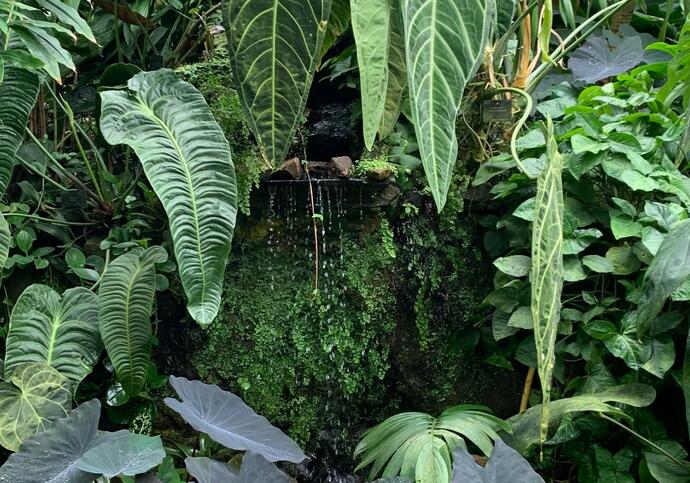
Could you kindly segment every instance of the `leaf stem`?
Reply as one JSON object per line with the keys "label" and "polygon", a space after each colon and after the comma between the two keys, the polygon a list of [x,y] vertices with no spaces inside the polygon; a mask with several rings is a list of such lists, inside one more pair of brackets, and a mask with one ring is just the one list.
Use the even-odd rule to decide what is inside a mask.
{"label": "leaf stem", "polygon": [[528,174],[517,152],[516,143],[519,133],[527,121],[531,113],[533,105],[533,101],[530,95],[524,90],[513,87],[504,87],[495,90],[494,93],[508,92],[520,95],[525,101],[525,105],[523,114],[515,126],[512,133],[510,146],[512,155],[519,169],[530,178],[534,177]]}
{"label": "leaf stem", "polygon": [[681,466],[690,470],[690,463],[680,460],[676,457],[666,450],[625,425],[603,413],[598,413],[600,417],[614,424],[628,432],[639,439],[643,442],[670,459],[677,464]]}

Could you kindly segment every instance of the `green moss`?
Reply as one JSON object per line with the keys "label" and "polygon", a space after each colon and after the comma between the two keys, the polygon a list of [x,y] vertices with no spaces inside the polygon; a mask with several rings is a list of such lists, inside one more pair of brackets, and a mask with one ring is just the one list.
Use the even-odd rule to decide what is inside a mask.
{"label": "green moss", "polygon": [[223,306],[218,320],[206,331],[199,333],[193,363],[202,380],[220,384],[241,395],[250,406],[273,422],[287,428],[292,437],[305,444],[323,430],[338,430],[345,434],[349,432],[343,422],[369,404],[386,405],[383,380],[389,368],[389,340],[395,327],[394,312],[396,300],[392,290],[390,272],[393,262],[390,244],[390,227],[383,223],[371,236],[348,235],[341,240],[329,233],[330,241],[320,263],[320,291],[314,292],[310,240],[304,240],[304,230],[299,232],[299,244],[288,238],[279,246],[292,248],[270,249],[265,239],[254,242],[244,242],[234,250],[226,281]]}
{"label": "green moss", "polygon": [[216,120],[222,129],[230,145],[237,176],[238,200],[240,210],[245,214],[249,214],[249,197],[252,190],[259,182],[259,178],[264,169],[261,156],[246,119],[237,92],[231,88],[233,82],[229,61],[226,55],[219,55],[208,61],[200,63],[182,66],[175,71],[184,80],[194,85],[204,96]]}
{"label": "green moss", "polygon": [[398,166],[392,163],[388,162],[386,156],[381,156],[370,159],[363,159],[357,162],[354,168],[354,176],[364,178],[373,177],[378,179],[382,179],[396,174],[398,170]]}

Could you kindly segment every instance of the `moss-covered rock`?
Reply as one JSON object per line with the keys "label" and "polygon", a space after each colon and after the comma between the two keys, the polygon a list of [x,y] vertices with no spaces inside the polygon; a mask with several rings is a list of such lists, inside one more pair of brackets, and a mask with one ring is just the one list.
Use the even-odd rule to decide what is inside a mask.
{"label": "moss-covered rock", "polygon": [[[227,274],[223,306],[219,317],[209,329],[196,332],[197,341],[193,361],[199,376],[206,381],[220,384],[240,394],[250,406],[273,422],[287,428],[290,434],[305,445],[323,429],[350,430],[343,421],[355,415],[365,405],[386,406],[386,391],[383,382],[389,368],[389,350],[396,321],[394,316],[396,301],[392,283],[393,260],[384,225],[365,237],[355,231],[342,236],[333,232],[326,235],[326,255],[319,253],[319,290],[314,289],[314,258],[306,224],[293,233],[282,223],[269,229],[280,234],[280,239],[241,242],[234,250]],[[250,229],[245,222],[244,233],[257,233],[258,228]]]}

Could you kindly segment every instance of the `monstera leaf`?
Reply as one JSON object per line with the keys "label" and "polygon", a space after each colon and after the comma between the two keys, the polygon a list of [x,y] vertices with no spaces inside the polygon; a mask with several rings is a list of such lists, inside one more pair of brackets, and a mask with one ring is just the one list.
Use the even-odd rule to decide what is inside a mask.
{"label": "monstera leaf", "polygon": [[29,115],[36,101],[39,88],[39,80],[36,74],[21,69],[6,67],[4,71],[4,77],[0,85],[0,193],[4,194],[12,174],[16,153],[22,142],[25,128],[28,122]]}
{"label": "monstera leaf", "polygon": [[132,476],[143,473],[156,466],[165,458],[165,453],[160,436],[153,437],[140,434],[134,434],[128,431],[120,431],[107,435],[80,457],[76,464],[79,469],[86,472],[102,475],[111,478],[119,475]]}
{"label": "monstera leaf", "polygon": [[367,431],[355,450],[355,456],[362,458],[357,470],[372,465],[369,475],[371,479],[380,474],[387,476],[401,476],[416,481],[440,483],[449,483],[451,476],[451,454],[456,447],[466,447],[465,437],[486,454],[490,454],[492,447],[492,440],[499,440],[497,430],[510,431],[509,425],[488,413],[485,407],[468,405],[461,405],[447,409],[437,418],[424,413],[410,412],[396,415]]}
{"label": "monstera leaf", "polygon": [[156,282],[155,263],[165,262],[168,256],[161,247],[153,247],[146,250],[139,248],[122,255],[109,264],[103,276],[99,290],[98,307],[101,334],[106,350],[115,369],[118,380],[129,395],[136,395],[143,388],[150,363],[151,325],[150,318],[153,306]]}
{"label": "monstera leaf", "polygon": [[269,164],[275,166],[283,161],[297,126],[302,118],[317,59],[320,53],[331,8],[331,0],[223,0],[223,13],[229,45],[231,65],[237,90],[251,127]]}
{"label": "monstera leaf", "polygon": [[667,299],[690,275],[690,220],[683,220],[674,224],[662,242],[657,252],[645,273],[642,285],[640,289],[641,296],[638,304],[637,319],[638,335],[642,335],[646,332],[654,318],[658,315]]}
{"label": "monstera leaf", "polygon": [[572,53],[567,66],[573,71],[575,80],[581,80],[591,84],[606,78],[618,75],[631,69],[643,61],[644,52],[640,36],[628,37],[612,50],[604,37],[596,37],[588,39],[583,46]]}
{"label": "monstera leaf", "polygon": [[475,74],[482,60],[485,46],[494,17],[493,0],[402,0],[402,13],[404,24],[408,76],[412,114],[423,163],[429,185],[439,212],[445,205],[458,150],[455,124],[466,84]]}
{"label": "monstera leaf", "polygon": [[273,426],[263,417],[257,414],[236,395],[222,390],[216,386],[210,385],[180,377],[170,376],[170,383],[182,401],[171,398],[165,398],[165,404],[178,413],[196,430],[207,434],[214,440],[230,449],[254,451],[270,461],[287,461],[298,463],[307,458],[297,444],[277,428]]}
{"label": "monstera leaf", "polygon": [[23,442],[19,451],[11,455],[0,470],[0,482],[47,483],[91,483],[98,475],[82,471],[77,466],[77,460],[98,440],[97,435],[101,406],[96,398],[81,405],[66,417],[57,421],[45,430],[29,438]]}
{"label": "monstera leaf", "polygon": [[50,366],[38,363],[26,363],[16,367],[8,381],[0,384],[0,445],[11,451],[17,451],[23,441],[35,434],[45,430],[55,420],[65,416],[71,407],[71,386],[68,379],[63,376]]}
{"label": "monstera leaf", "polygon": [[365,144],[368,150],[372,149],[380,126],[386,103],[386,98],[389,74],[388,66],[389,52],[389,38],[391,14],[391,0],[351,0],[352,27],[356,43],[361,89],[362,112]]}
{"label": "monstera leaf", "polygon": [[187,297],[187,306],[192,318],[203,325],[210,324],[216,316],[220,305],[223,278],[231,243],[237,212],[236,180],[228,144],[203,97],[193,86],[176,78],[168,68],[153,72],[141,72],[128,81],[128,92],[110,91],[101,93],[102,102],[101,129],[104,137],[110,144],[126,144],[132,147],[143,164],[145,173],[164,207],[169,219],[174,249],[183,288]]}
{"label": "monstera leaf", "polygon": [[478,464],[472,455],[463,448],[457,448],[453,454],[453,476],[452,483],[462,483],[466,482],[481,483],[506,483],[510,482],[529,483],[544,483],[543,479],[534,471],[526,460],[501,440],[497,440],[493,451],[485,467]]}
{"label": "monstera leaf", "polygon": [[561,296],[565,274],[563,262],[563,228],[564,206],[562,179],[563,162],[553,132],[553,125],[549,117],[544,133],[547,144],[547,165],[538,178],[532,234],[531,293],[531,310],[536,350],[537,368],[541,384],[544,413],[542,419],[542,443],[545,439],[548,427],[548,414],[553,371],[555,363],[555,348],[561,309]]}
{"label": "monstera leaf", "polygon": [[50,287],[38,284],[30,285],[21,295],[12,310],[6,344],[5,369],[5,379],[11,377],[16,368],[25,363],[44,363],[54,368],[61,374],[78,383],[91,372],[100,355],[102,348],[98,323],[98,297],[88,289],[80,287],[69,289],[61,296]]}
{"label": "monstera leaf", "polygon": [[[623,417],[627,417],[624,411],[610,403],[624,404],[635,407],[645,407],[651,404],[656,396],[655,390],[650,386],[642,384],[626,384],[628,385],[615,386],[594,394],[584,394],[549,402],[548,419],[549,432],[556,429],[565,415],[573,413],[589,411],[607,413]],[[501,438],[514,449],[523,454],[534,445],[539,444],[541,433],[539,421],[542,414],[542,405],[537,405],[530,408],[525,412],[511,417],[508,421],[513,430],[512,434],[502,433]]]}

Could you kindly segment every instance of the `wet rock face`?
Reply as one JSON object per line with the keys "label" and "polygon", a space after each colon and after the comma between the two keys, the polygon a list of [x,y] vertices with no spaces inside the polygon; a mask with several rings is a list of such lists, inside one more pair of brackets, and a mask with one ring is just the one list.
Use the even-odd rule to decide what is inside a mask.
{"label": "wet rock face", "polygon": [[307,158],[311,160],[329,160],[335,153],[349,156],[353,159],[359,158],[364,146],[360,135],[361,129],[361,118],[357,101],[351,101],[347,103],[327,103],[312,107],[307,118],[308,141],[307,146]]}

